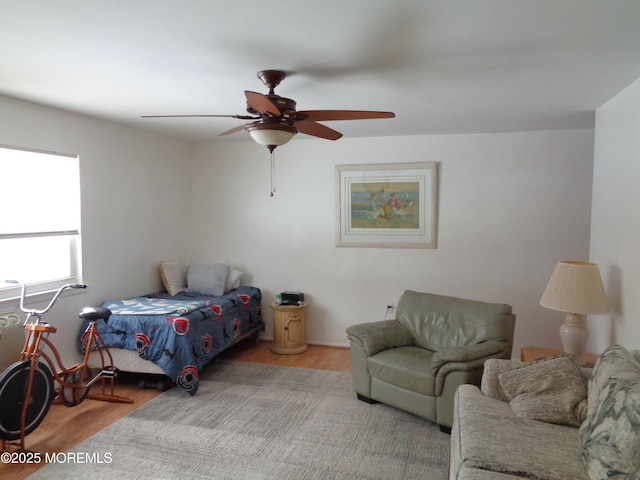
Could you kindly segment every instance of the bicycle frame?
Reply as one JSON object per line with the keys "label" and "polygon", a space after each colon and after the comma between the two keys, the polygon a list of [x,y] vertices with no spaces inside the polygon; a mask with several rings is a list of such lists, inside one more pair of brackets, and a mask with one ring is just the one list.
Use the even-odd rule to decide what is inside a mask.
{"label": "bicycle frame", "polygon": [[[67,368],[63,365],[59,352],[48,338],[48,334],[56,332],[56,328],[45,324],[28,324],[23,327],[28,331],[21,357],[21,360],[31,359],[32,369],[41,358],[46,361],[53,374],[54,380],[59,384],[60,388],[70,388],[78,390],[89,388],[99,380],[115,378],[115,370],[113,375],[108,373],[112,370],[106,369],[114,363],[109,350],[96,328],[95,321],[92,321],[86,331],[87,341],[83,362]],[[133,403],[130,399],[114,395],[112,382],[110,394],[105,393],[104,381],[102,384],[102,393],[89,395],[88,398],[109,401],[128,403]],[[86,373],[90,372],[89,361],[90,353],[95,350],[99,352],[101,360],[101,371],[86,380]],[[80,371],[79,380],[74,382],[68,382],[65,378],[72,377]],[[45,345],[54,355],[55,363],[44,350]]]}
{"label": "bicycle frame", "polygon": [[[41,310],[25,308],[24,304],[26,285],[22,283],[20,309],[27,314],[23,327],[28,332],[25,341],[21,355],[20,362],[29,361],[29,375],[26,385],[24,401],[21,410],[20,425],[21,433],[19,442],[17,446],[20,451],[24,451],[24,443],[27,413],[33,393],[32,387],[36,370],[41,358],[45,360],[55,381],[59,385],[58,396],[69,406],[75,406],[87,397],[98,400],[122,403],[134,403],[131,398],[114,395],[114,382],[117,371],[113,365],[113,360],[109,349],[96,328],[96,320],[91,320],[85,332],[87,339],[83,362],[68,368],[64,366],[59,353],[48,337],[52,333],[57,332],[56,328],[42,321],[42,316],[51,309],[63,291],[69,288],[87,288],[84,284],[66,284],[59,289],[46,307]],[[90,353],[95,350],[99,350],[101,361],[101,370],[93,376],[88,364]],[[64,389],[70,389],[74,391],[81,391],[80,402],[70,404],[64,397]],[[87,395],[90,387],[99,380],[101,381],[101,394]],[[110,380],[110,391],[106,393],[105,378]],[[5,451],[9,441],[2,439],[2,451]],[[44,350],[47,346],[53,355],[55,362]],[[76,398],[74,393],[74,402]]]}

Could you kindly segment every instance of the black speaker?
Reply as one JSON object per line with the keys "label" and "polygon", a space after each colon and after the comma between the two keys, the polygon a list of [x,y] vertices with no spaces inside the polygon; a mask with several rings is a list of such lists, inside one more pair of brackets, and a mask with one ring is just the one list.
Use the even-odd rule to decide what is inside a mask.
{"label": "black speaker", "polygon": [[304,294],[300,292],[285,291],[281,293],[282,303],[284,305],[298,305],[304,302]]}

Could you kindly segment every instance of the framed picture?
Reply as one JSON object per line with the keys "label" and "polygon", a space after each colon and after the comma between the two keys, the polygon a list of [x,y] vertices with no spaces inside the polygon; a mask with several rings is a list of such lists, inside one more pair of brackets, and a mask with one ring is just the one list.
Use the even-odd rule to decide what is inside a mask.
{"label": "framed picture", "polygon": [[418,163],[371,164],[363,165],[336,165],[336,206],[337,210],[336,243],[339,247],[437,248],[437,164],[433,162]]}

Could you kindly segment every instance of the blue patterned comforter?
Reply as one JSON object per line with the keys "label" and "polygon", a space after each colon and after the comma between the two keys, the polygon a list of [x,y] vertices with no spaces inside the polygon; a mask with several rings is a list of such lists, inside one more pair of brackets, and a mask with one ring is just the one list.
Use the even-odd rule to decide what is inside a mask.
{"label": "blue patterned comforter", "polygon": [[[163,292],[126,300],[108,301],[102,304],[113,312],[108,322],[97,321],[97,329],[108,347],[136,350],[141,358],[154,362],[173,380],[192,395],[196,394],[199,384],[199,372],[203,366],[241,337],[264,326],[261,309],[261,291],[256,287],[242,286],[221,296],[206,296],[191,292],[184,292],[172,297]],[[79,348],[82,352],[88,322],[84,321],[78,339]]]}

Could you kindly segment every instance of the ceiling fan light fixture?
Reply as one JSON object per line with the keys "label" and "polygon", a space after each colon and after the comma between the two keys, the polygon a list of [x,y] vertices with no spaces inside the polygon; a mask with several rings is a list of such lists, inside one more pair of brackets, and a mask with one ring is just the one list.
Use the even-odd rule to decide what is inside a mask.
{"label": "ceiling fan light fixture", "polygon": [[289,142],[297,132],[296,128],[289,125],[273,123],[273,124],[266,123],[264,124],[255,124],[251,125],[246,128],[253,140],[260,144],[268,147],[271,146],[280,146]]}

